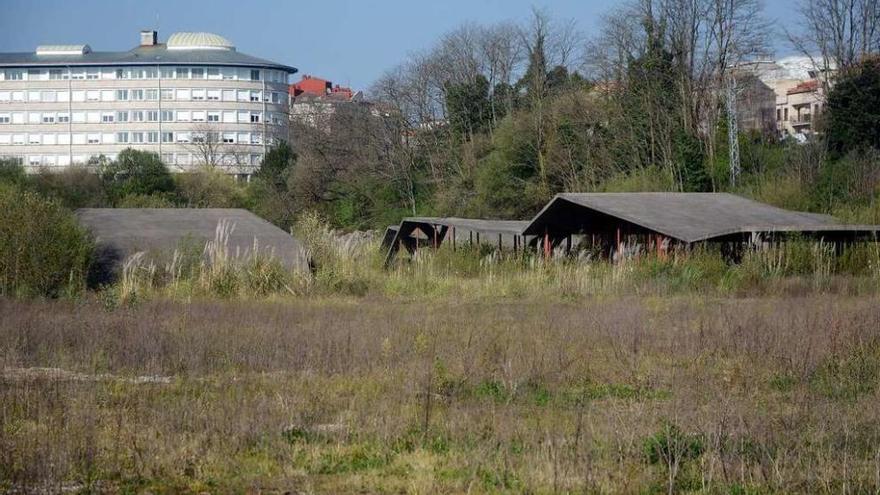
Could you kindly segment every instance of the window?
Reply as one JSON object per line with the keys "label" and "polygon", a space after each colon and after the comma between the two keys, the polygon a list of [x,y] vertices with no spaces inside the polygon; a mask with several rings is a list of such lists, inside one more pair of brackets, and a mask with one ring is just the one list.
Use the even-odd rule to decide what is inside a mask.
{"label": "window", "polygon": [[11,144],[11,135],[9,134],[0,134],[0,145],[7,145]]}
{"label": "window", "polygon": [[11,101],[11,92],[7,91],[0,91],[0,102],[7,102]]}
{"label": "window", "polygon": [[120,132],[116,134],[116,142],[119,143],[128,143],[129,141],[129,136],[128,132]]}
{"label": "window", "polygon": [[25,143],[25,135],[23,134],[14,134],[12,138],[13,145],[24,145]]}
{"label": "window", "polygon": [[29,91],[28,94],[28,101],[31,102],[40,102],[40,91]]}
{"label": "window", "polygon": [[262,144],[262,135],[258,133],[251,133],[251,144]]}
{"label": "window", "polygon": [[86,143],[86,135],[81,133],[77,133],[72,135],[72,144],[77,145],[87,144]]}
{"label": "window", "polygon": [[205,100],[206,92],[204,89],[196,89],[192,90],[192,100],[197,101],[201,101]]}
{"label": "window", "polygon": [[134,90],[130,90],[130,99],[136,101],[143,101],[144,99],[144,90],[140,89],[132,89]]}
{"label": "window", "polygon": [[191,71],[191,78],[194,79],[204,79],[205,75],[205,72],[203,68],[192,68]]}
{"label": "window", "polygon": [[250,114],[250,122],[253,123],[259,123],[261,120],[261,114],[256,112]]}
{"label": "window", "polygon": [[162,89],[161,92],[161,99],[164,101],[170,101],[174,99],[174,90],[172,89]]}
{"label": "window", "polygon": [[188,79],[189,77],[189,69],[187,68],[180,67],[176,68],[176,78],[179,79]]}
{"label": "window", "polygon": [[93,80],[99,79],[100,75],[99,71],[96,69],[88,69],[86,73],[86,79]]}
{"label": "window", "polygon": [[236,94],[235,90],[228,90],[224,89],[223,91],[222,89],[222,100],[225,101],[236,101]]}
{"label": "window", "polygon": [[159,137],[159,133],[155,131],[151,131],[147,133],[147,142],[150,143],[158,143]]}
{"label": "window", "polygon": [[29,165],[32,166],[38,166],[42,165],[41,156],[37,155],[32,155],[30,156],[29,157]]}
{"label": "window", "polygon": [[128,79],[129,75],[128,71],[124,69],[117,69],[116,72],[116,78],[119,79]]}
{"label": "window", "polygon": [[[116,118],[118,122],[129,122],[129,111],[118,111]],[[131,120],[136,121],[138,120],[136,116],[138,112],[133,110],[131,113]]]}
{"label": "window", "polygon": [[158,97],[159,93],[158,89],[147,89],[145,92],[145,99],[149,101],[154,101],[158,100]]}
{"label": "window", "polygon": [[236,69],[227,67],[224,67],[220,69],[221,73],[221,78],[224,80],[234,80],[236,77]]}
{"label": "window", "polygon": [[174,141],[174,139],[173,132],[162,132],[161,137],[161,142],[164,143],[170,143]]}
{"label": "window", "polygon": [[260,79],[260,71],[258,70],[251,70],[250,73],[250,80],[253,81],[259,81]]}
{"label": "window", "polygon": [[25,93],[22,91],[13,91],[11,94],[11,98],[13,102],[23,102],[25,97]]}
{"label": "window", "polygon": [[129,100],[129,90],[122,89],[124,90],[117,90],[116,93],[116,99],[119,101],[125,101]]}
{"label": "window", "polygon": [[8,114],[0,114],[0,124],[9,124],[11,121],[10,114],[6,113]]}
{"label": "window", "polygon": [[176,100],[183,101],[185,101],[190,100],[191,96],[191,91],[188,89],[177,89],[175,95],[176,93]]}
{"label": "window", "polygon": [[112,113],[107,112],[102,114],[101,119],[103,123],[112,123],[115,121],[115,117],[113,113]]}
{"label": "window", "polygon": [[235,134],[233,133],[223,133],[222,138],[222,142],[227,144],[231,144],[235,142]]}
{"label": "window", "polygon": [[224,111],[223,114],[223,122],[226,123],[234,123],[237,121],[236,118],[236,113],[233,111]]}
{"label": "window", "polygon": [[87,143],[90,144],[99,144],[100,142],[100,134],[88,134],[87,137]]}
{"label": "window", "polygon": [[206,142],[206,138],[204,134],[200,133],[193,133],[192,136],[192,142],[195,143],[204,143]]}
{"label": "window", "polygon": [[148,68],[144,69],[144,77],[147,79],[155,79],[157,76],[157,69],[155,68]]}
{"label": "window", "polygon": [[58,91],[57,94],[57,101],[60,102],[67,102],[69,101],[70,93],[67,91]]}
{"label": "window", "polygon": [[281,95],[277,92],[272,92],[271,95],[271,102],[276,104],[280,103],[281,97]]}
{"label": "window", "polygon": [[19,70],[6,70],[5,73],[5,79],[8,80],[23,80],[23,71]]}
{"label": "window", "polygon": [[249,91],[243,90],[239,90],[237,96],[237,100],[240,102],[244,102],[249,101]]}
{"label": "window", "polygon": [[38,134],[29,134],[28,137],[28,144],[31,145],[37,145],[41,144],[41,136]]}
{"label": "window", "polygon": [[259,102],[260,100],[260,92],[258,91],[250,91],[249,97],[249,101],[254,102]]}
{"label": "window", "polygon": [[43,113],[42,116],[42,123],[46,124],[50,124],[55,123],[55,114],[51,113]]}
{"label": "window", "polygon": [[86,100],[89,101],[99,101],[100,99],[100,91],[96,90],[90,90],[86,92]]}
{"label": "window", "polygon": [[42,140],[43,144],[48,145],[55,145],[57,142],[56,135],[54,134],[43,134],[42,136]]}
{"label": "window", "polygon": [[100,123],[101,119],[101,115],[100,112],[88,112],[87,115],[87,122],[90,123]]}
{"label": "window", "polygon": [[36,69],[29,69],[27,72],[27,80],[31,81],[42,80],[43,78],[43,74],[46,74],[40,70]]}
{"label": "window", "polygon": [[22,112],[13,112],[11,116],[12,118],[12,124],[24,124],[25,120],[25,114]]}
{"label": "window", "polygon": [[68,113],[58,113],[57,116],[57,122],[62,123],[66,123],[70,122],[70,117]]}
{"label": "window", "polygon": [[178,111],[177,114],[177,121],[180,122],[186,122],[190,121],[191,117],[191,112],[189,111]]}
{"label": "window", "polygon": [[210,122],[220,122],[220,112],[214,111],[210,112],[208,112],[207,117],[207,121]]}
{"label": "window", "polygon": [[146,121],[149,122],[157,122],[159,118],[159,111],[153,110],[149,111],[146,111]]}
{"label": "window", "polygon": [[85,91],[77,90],[79,91],[73,91],[72,94],[72,101],[75,102],[84,102],[86,97],[86,95]]}
{"label": "window", "polygon": [[82,69],[74,69],[72,70],[71,71],[71,79],[78,80],[85,79],[85,71]]}
{"label": "window", "polygon": [[162,67],[160,70],[160,77],[164,79],[173,79],[175,74],[174,69],[169,67]]}
{"label": "window", "polygon": [[28,114],[28,124],[39,124],[41,121],[41,113],[31,112],[29,113]]}
{"label": "window", "polygon": [[85,123],[86,121],[86,113],[84,112],[73,112],[71,118],[73,123]]}
{"label": "window", "polygon": [[101,78],[105,80],[112,80],[116,79],[116,73],[115,69],[108,69],[106,68],[101,71]]}
{"label": "window", "polygon": [[144,132],[133,132],[130,134],[131,138],[131,142],[134,143],[143,143],[144,141]]}
{"label": "window", "polygon": [[[115,134],[111,133],[106,133],[102,134],[102,142],[105,144],[111,144],[115,143]],[[107,157],[111,159],[111,160],[114,159],[109,156]]]}
{"label": "window", "polygon": [[161,121],[164,122],[173,122],[174,120],[174,111],[168,110],[163,110],[161,113]]}
{"label": "window", "polygon": [[207,71],[207,78],[210,80],[217,80],[221,79],[220,73],[220,69],[218,68],[208,68]]}
{"label": "window", "polygon": [[249,122],[250,116],[249,112],[242,111],[238,111],[238,122],[240,123],[244,123]]}
{"label": "window", "polygon": [[221,96],[221,91],[219,90],[207,90],[207,100],[212,101],[219,101]]}
{"label": "window", "polygon": [[176,142],[179,143],[189,143],[190,141],[190,134],[187,132],[177,132],[175,138],[176,136]]}
{"label": "window", "polygon": [[62,133],[58,135],[57,143],[60,145],[66,145],[70,144],[70,135],[66,133]]}
{"label": "window", "polygon": [[134,79],[143,79],[144,77],[144,70],[141,68],[135,68],[131,69],[131,78]]}
{"label": "window", "polygon": [[50,69],[49,72],[49,79],[52,80],[61,80],[63,76],[63,71],[60,69]]}
{"label": "window", "polygon": [[174,157],[173,153],[162,153],[161,158],[162,161],[167,164],[171,164],[174,163]]}
{"label": "window", "polygon": [[204,111],[196,111],[192,112],[192,121],[195,122],[205,122],[206,118],[206,112]]}

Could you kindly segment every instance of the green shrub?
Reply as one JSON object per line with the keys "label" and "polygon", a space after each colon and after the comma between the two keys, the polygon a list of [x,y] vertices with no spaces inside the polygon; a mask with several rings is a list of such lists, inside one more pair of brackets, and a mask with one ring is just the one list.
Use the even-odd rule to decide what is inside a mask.
{"label": "green shrub", "polygon": [[7,186],[0,188],[0,294],[16,296],[41,296],[56,297],[65,293],[77,292],[83,289],[93,249],[93,244],[88,234],[78,223],[74,216],[55,200],[48,200],[33,192],[16,190]]}
{"label": "green shrub", "polygon": [[128,195],[150,195],[156,193],[168,193],[174,191],[174,181],[168,169],[156,153],[137,150],[129,148],[120,152],[115,161],[100,165],[100,172],[110,199],[115,201]]}
{"label": "green shrub", "polygon": [[232,177],[215,168],[203,167],[192,172],[177,174],[175,178],[177,194],[183,206],[194,208],[239,208],[243,206],[245,201],[243,188],[237,184]]}
{"label": "green shrub", "polygon": [[12,159],[0,159],[0,184],[8,184],[19,185],[24,184],[27,178],[24,168],[19,161]]}
{"label": "green shrub", "polygon": [[70,167],[60,170],[42,170],[38,173],[31,176],[30,179],[33,189],[47,197],[56,198],[64,206],[71,209],[90,207],[108,207],[108,199],[101,177],[93,170],[87,167]]}

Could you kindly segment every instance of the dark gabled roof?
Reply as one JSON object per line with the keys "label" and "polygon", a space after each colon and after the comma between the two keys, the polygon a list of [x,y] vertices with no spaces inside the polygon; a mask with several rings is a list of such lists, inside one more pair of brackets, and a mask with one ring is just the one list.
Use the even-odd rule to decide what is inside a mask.
{"label": "dark gabled roof", "polygon": [[57,55],[38,55],[34,52],[0,53],[0,67],[35,67],[58,66],[121,66],[144,65],[205,65],[238,66],[282,70],[292,74],[298,71],[296,68],[248,55],[234,50],[218,49],[179,49],[169,50],[165,44],[159,44],[152,46],[139,46],[126,52],[98,52],[90,51],[81,54],[77,53]]}
{"label": "dark gabled roof", "polygon": [[[701,241],[738,233],[761,232],[786,232],[801,231],[806,232],[863,231],[878,230],[877,226],[851,226],[842,224],[830,216],[786,210],[725,193],[563,193],[556,196],[529,224],[524,233],[530,235],[541,234],[553,209],[565,203],[582,207],[688,243]],[[555,219],[564,223],[567,219]]]}
{"label": "dark gabled roof", "polygon": [[248,211],[241,209],[134,208],[87,208],[75,211],[78,219],[94,236],[100,253],[107,258],[103,262],[119,264],[128,256],[143,251],[161,256],[195,243],[196,247],[204,248],[206,241],[214,240],[219,223],[224,220],[233,228],[228,237],[227,246],[230,255],[248,256],[254,252],[255,241],[260,253],[273,256],[290,268],[305,270],[308,265],[306,252],[299,241],[283,230]]}

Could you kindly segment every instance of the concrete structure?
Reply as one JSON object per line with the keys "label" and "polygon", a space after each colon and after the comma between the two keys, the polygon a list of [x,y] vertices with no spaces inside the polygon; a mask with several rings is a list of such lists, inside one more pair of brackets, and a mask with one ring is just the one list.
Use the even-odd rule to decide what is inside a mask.
{"label": "concrete structure", "polygon": [[374,117],[381,117],[377,109],[363,98],[363,94],[350,88],[337,85],[328,80],[312,76],[306,75],[300,81],[289,86],[290,106],[290,116],[291,122],[315,128],[319,128],[329,133],[333,131],[327,120],[337,112],[338,105],[360,105],[359,109],[365,110],[367,115]]}
{"label": "concrete structure", "polygon": [[[222,239],[228,254],[233,257],[245,258],[254,254],[273,257],[289,268],[303,271],[308,269],[308,257],[302,244],[288,233],[252,213],[242,209],[116,208],[77,209],[76,217],[94,236],[98,253],[95,272],[102,281],[112,280],[117,274],[123,261],[128,257],[138,252],[145,252],[155,262],[166,262],[175,250],[194,249],[201,254],[207,242]],[[225,231],[221,231],[222,224],[229,228]]]}
{"label": "concrete structure", "polygon": [[[27,53],[0,53],[0,156],[17,158],[31,169],[38,167],[63,167],[83,163],[101,154],[112,159],[120,150],[130,147],[156,152],[172,170],[182,171],[205,161],[213,161],[236,174],[251,174],[268,148],[277,137],[287,138],[289,125],[288,78],[297,69],[237,52],[231,42],[212,33],[175,33],[164,43],[159,43],[156,31],[143,31],[138,46],[126,52],[95,52],[87,45],[46,45]],[[210,156],[206,156],[205,143],[210,143]]]}
{"label": "concrete structure", "polygon": [[775,106],[775,124],[780,137],[794,137],[801,141],[805,140],[816,131],[815,126],[816,117],[824,110],[825,100],[825,86],[831,82],[834,72],[834,66],[816,68],[817,63],[821,64],[821,60],[813,60],[808,57],[794,56],[774,61],[747,62],[742,65],[743,69],[751,72],[774,91],[776,99]]}

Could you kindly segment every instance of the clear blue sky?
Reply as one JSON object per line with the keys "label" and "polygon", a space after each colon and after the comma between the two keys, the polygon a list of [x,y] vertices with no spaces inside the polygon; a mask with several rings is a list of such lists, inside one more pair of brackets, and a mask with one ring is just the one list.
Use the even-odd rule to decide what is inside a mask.
{"label": "clear blue sky", "polygon": [[[328,1],[246,0],[0,0],[0,51],[31,51],[39,44],[88,43],[95,51],[116,51],[129,49],[138,43],[138,30],[158,25],[161,41],[174,31],[209,31],[225,36],[234,43],[239,51],[297,67],[301,74],[313,74],[363,90],[384,71],[402,61],[408,53],[428,48],[442,34],[466,22],[489,23],[508,20],[519,21],[527,18],[533,5],[548,10],[555,18],[574,18],[587,36],[595,32],[600,16],[616,3],[612,0],[438,0]],[[765,10],[771,20],[791,16],[790,3],[765,1]]]}

